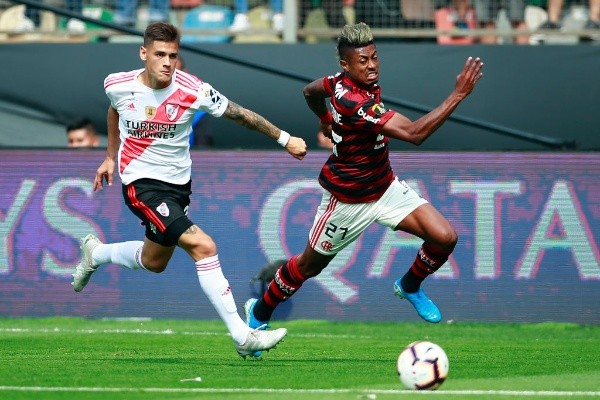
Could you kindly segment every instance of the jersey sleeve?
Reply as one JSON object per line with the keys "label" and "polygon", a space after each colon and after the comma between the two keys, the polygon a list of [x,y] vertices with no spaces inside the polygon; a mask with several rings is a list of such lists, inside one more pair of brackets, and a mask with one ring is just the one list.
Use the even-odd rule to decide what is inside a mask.
{"label": "jersey sleeve", "polygon": [[378,135],[382,128],[392,117],[395,113],[395,111],[384,108],[384,104],[373,99],[368,99],[361,104],[353,118],[353,123],[359,126],[362,126]]}
{"label": "jersey sleeve", "polygon": [[203,81],[198,92],[199,93],[197,101],[196,108],[209,114],[215,117],[221,117],[227,108],[229,100],[223,95],[209,84]]}
{"label": "jersey sleeve", "polygon": [[323,85],[325,90],[329,96],[332,96],[334,92],[335,86],[335,79],[337,75],[331,75],[323,78]]}
{"label": "jersey sleeve", "polygon": [[116,100],[114,93],[113,87],[111,83],[113,81],[114,77],[115,74],[111,74],[105,78],[104,83],[105,94],[106,94],[109,100],[112,107],[116,109],[117,108],[115,104]]}

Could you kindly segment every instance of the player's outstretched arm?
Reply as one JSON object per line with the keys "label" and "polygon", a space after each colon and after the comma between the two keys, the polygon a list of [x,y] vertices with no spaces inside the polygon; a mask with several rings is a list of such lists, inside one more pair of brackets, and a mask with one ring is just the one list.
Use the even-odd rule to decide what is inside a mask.
{"label": "player's outstretched arm", "polygon": [[451,93],[440,105],[430,112],[417,120],[413,121],[401,114],[397,113],[383,126],[382,133],[387,136],[418,145],[424,141],[432,134],[449,118],[452,113],[458,106],[473,90],[476,84],[483,75],[481,71],[484,65],[480,58],[468,57],[462,70],[456,79],[455,88]]}
{"label": "player's outstretched arm", "polygon": [[277,127],[265,118],[260,115],[237,104],[230,100],[223,116],[235,122],[252,130],[257,131],[275,140],[287,150],[289,154],[298,159],[303,159],[307,151],[305,141],[301,138],[290,135],[286,132]]}

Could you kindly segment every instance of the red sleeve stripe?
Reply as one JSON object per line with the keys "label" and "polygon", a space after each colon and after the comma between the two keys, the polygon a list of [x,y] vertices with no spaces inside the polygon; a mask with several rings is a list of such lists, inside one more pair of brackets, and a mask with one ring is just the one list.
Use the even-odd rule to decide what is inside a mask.
{"label": "red sleeve stripe", "polygon": [[323,78],[323,85],[325,90],[327,94],[331,96],[333,93],[334,79],[331,78],[333,77],[327,76]]}
{"label": "red sleeve stripe", "polygon": [[186,73],[182,71],[178,71],[176,75],[176,82],[181,85],[192,90],[197,91],[200,86],[201,82],[202,81],[198,78],[190,74]]}
{"label": "red sleeve stripe", "polygon": [[127,73],[113,74],[106,78],[105,82],[104,83],[104,87],[105,89],[111,85],[125,82],[130,81],[134,79],[136,75],[136,71],[132,71]]}

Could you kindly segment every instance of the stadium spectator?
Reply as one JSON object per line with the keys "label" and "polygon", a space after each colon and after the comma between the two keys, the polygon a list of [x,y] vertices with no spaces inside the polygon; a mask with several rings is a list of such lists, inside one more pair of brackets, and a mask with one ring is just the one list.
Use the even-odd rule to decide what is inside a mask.
{"label": "stadium spectator", "polygon": [[434,17],[436,5],[440,0],[401,0],[401,9],[403,21],[402,26],[406,28],[424,28],[433,29],[435,26]]}
{"label": "stadium spectator", "polygon": [[105,244],[91,233],[81,240],[82,257],[73,274],[72,286],[76,292],[82,291],[99,267],[109,263],[132,269],[160,273],[165,270],[177,246],[182,248],[192,259],[202,289],[225,324],[232,337],[237,352],[244,357],[256,351],[273,348],[288,332],[283,328],[270,332],[249,328],[240,317],[229,284],[222,271],[216,245],[210,236],[188,218],[191,190],[191,161],[189,153],[189,136],[194,113],[198,108],[216,117],[224,117],[275,140],[297,159],[303,159],[306,153],[306,145],[303,139],[289,135],[258,114],[229,100],[210,85],[191,74],[175,69],[180,43],[180,31],[171,24],[157,22],[147,26],[139,53],[144,69],[110,74],[105,80],[104,87],[110,102],[108,109],[108,144],[106,157],[97,170],[93,187],[94,191],[103,189],[105,183],[112,186],[115,167],[119,171],[125,203],[145,226],[145,241],[133,241]]}
{"label": "stadium spectator", "polygon": [[100,141],[95,128],[91,120],[87,117],[83,117],[68,124],[66,128],[67,142],[67,146],[75,148],[76,147],[80,148],[85,147],[99,147]]}
{"label": "stadium spectator", "polygon": [[[36,26],[40,26],[41,20],[40,13],[40,9],[35,7],[27,6],[25,12],[28,22],[27,21],[28,26],[23,30],[33,30]],[[67,30],[71,33],[80,34],[85,32],[85,23],[81,20],[74,18],[68,18],[66,25]],[[81,15],[83,11],[83,2],[80,0],[66,0],[65,2],[66,10]]]}
{"label": "stadium spectator", "polygon": [[[525,4],[524,0],[474,0],[474,6],[478,27],[482,29],[491,30],[499,29],[502,22],[501,18],[504,18],[510,24],[510,28],[523,30],[527,29],[524,16],[525,8]],[[499,43],[499,39],[497,35],[485,35],[479,38],[479,43],[486,44],[495,44]],[[515,36],[514,42],[518,44],[529,44],[527,35]]]}
{"label": "stadium spectator", "polygon": [[541,6],[546,9],[547,13],[547,20],[539,26],[539,29],[544,30],[557,30],[561,28],[561,21],[563,4],[563,0],[545,0],[543,1],[532,1],[536,5]]}
{"label": "stadium spectator", "polygon": [[[234,0],[234,19],[229,29],[232,32],[238,33],[247,30],[251,28],[250,20],[248,16],[249,7],[248,0]],[[270,0],[271,12],[272,28],[278,32],[283,31],[284,25],[283,0]]]}
{"label": "stadium spectator", "polygon": [[[530,4],[547,9],[547,20],[539,26],[539,30],[557,30],[561,28],[562,24],[563,9],[565,4],[565,0],[530,0]],[[600,0],[588,0],[588,19],[585,25],[585,29],[600,29]]]}
{"label": "stadium spectator", "polygon": [[[531,30],[543,31],[562,30],[564,22],[568,23],[568,19],[564,18],[564,7],[566,3],[564,0],[529,0],[525,13],[528,28]],[[588,0],[587,20],[580,28],[588,30],[600,31],[600,0]],[[546,35],[540,32],[531,36],[530,43],[535,44],[543,43],[547,40]],[[594,35],[582,37],[581,40],[589,40],[597,37],[598,35]],[[568,30],[573,30],[573,26],[565,26],[564,28]],[[579,18],[571,16],[571,22]],[[578,5],[571,2],[571,6]],[[576,21],[574,25],[579,25]]]}
{"label": "stadium spectator", "polygon": [[468,0],[452,0],[448,6],[439,8],[435,12],[435,25],[437,30],[453,32],[449,34],[438,35],[437,40],[438,44],[466,45],[475,43],[477,39],[473,36],[463,35],[467,31],[472,30],[477,27],[475,11]]}
{"label": "stadium spectator", "polygon": [[[131,28],[135,27],[137,20],[137,16],[138,0],[116,0],[116,6],[114,18],[115,23]],[[169,13],[170,5],[169,0],[148,0],[148,23],[157,22],[165,22],[169,20]]]}
{"label": "stadium spectator", "polygon": [[[450,222],[406,183],[395,176],[390,163],[388,143],[391,138],[419,145],[437,130],[474,88],[481,77],[483,64],[479,58],[468,58],[456,80],[454,90],[437,108],[415,121],[383,106],[380,99],[378,52],[369,26],[363,23],[345,26],[337,41],[337,51],[342,72],[315,80],[304,87],[304,94],[308,107],[319,117],[321,130],[334,141],[336,147],[320,171],[319,182],[324,190],[303,254],[294,256],[279,268],[264,294],[259,299],[251,298],[245,304],[247,323],[251,328],[264,329],[277,305],[292,296],[306,280],[319,274],[330,263],[337,253],[356,240],[367,227],[374,223],[413,234],[424,240],[413,264],[402,278],[395,281],[393,290],[397,296],[408,300],[424,320],[433,323],[441,321],[441,310],[422,292],[421,283],[445,263],[457,243],[457,235]],[[327,98],[333,111],[332,115],[326,104]]]}
{"label": "stadium spectator", "polygon": [[[436,8],[442,0],[380,0],[376,1],[370,0],[356,0],[355,8],[356,10],[356,21],[361,21],[366,23],[373,28],[405,28],[409,29],[422,28],[427,28],[431,29],[435,28],[434,12]],[[377,41],[391,40],[396,42],[397,38],[391,38],[379,37]],[[431,41],[430,37],[424,40]]]}
{"label": "stadium spectator", "polygon": [[585,26],[586,29],[591,29],[600,30],[600,0],[589,0],[589,16]]}
{"label": "stadium spectator", "polygon": [[300,5],[299,26],[306,26],[310,14],[318,10],[322,10],[325,18],[326,26],[324,27],[340,28],[347,24],[354,24],[356,19],[355,4],[355,0],[301,0]]}

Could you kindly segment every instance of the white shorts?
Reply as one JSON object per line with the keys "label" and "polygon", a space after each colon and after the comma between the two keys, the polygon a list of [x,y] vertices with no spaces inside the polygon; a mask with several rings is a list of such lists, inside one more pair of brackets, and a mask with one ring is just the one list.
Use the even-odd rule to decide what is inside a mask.
{"label": "white shorts", "polygon": [[374,202],[353,204],[340,202],[330,193],[325,190],[309,235],[310,246],[316,251],[325,255],[332,255],[336,254],[358,238],[363,231],[372,223],[375,222],[394,230],[401,221],[418,207],[428,202],[416,192],[404,181],[398,181],[397,177],[380,199]]}

